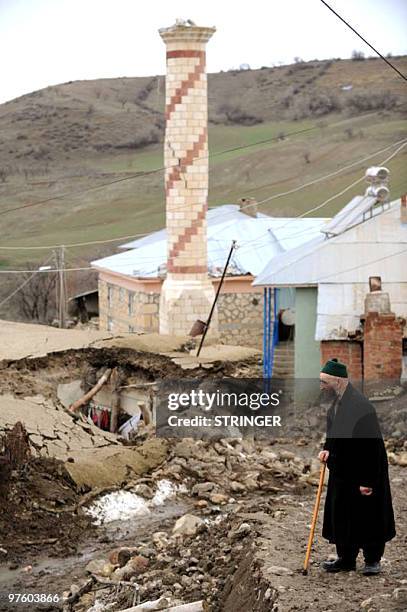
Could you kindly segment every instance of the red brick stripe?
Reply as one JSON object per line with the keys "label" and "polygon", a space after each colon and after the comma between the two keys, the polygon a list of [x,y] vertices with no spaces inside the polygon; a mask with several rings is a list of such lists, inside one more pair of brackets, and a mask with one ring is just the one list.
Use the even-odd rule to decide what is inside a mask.
{"label": "red brick stripe", "polygon": [[181,179],[181,174],[184,174],[186,172],[189,165],[193,164],[194,159],[196,159],[203,148],[206,142],[207,138],[207,128],[204,128],[197,141],[193,145],[191,149],[187,151],[187,153],[184,158],[181,158],[178,165],[171,167],[171,171],[166,181],[166,194],[169,195],[169,190],[173,188],[175,182]]}
{"label": "red brick stripe", "polygon": [[168,59],[173,58],[190,58],[194,57],[205,58],[205,51],[195,50],[175,50],[171,51],[168,51],[166,55],[167,60]]}
{"label": "red brick stripe", "polygon": [[171,99],[169,103],[166,107],[165,114],[166,119],[169,120],[172,113],[174,112],[176,105],[181,103],[183,98],[187,95],[190,89],[192,89],[195,84],[199,79],[205,68],[205,54],[202,52],[196,52],[200,54],[199,57],[199,61],[192,72],[188,74],[188,77],[181,83],[180,87],[176,88],[175,92]]}
{"label": "red brick stripe", "polygon": [[175,271],[170,268],[174,267],[174,259],[179,256],[180,253],[185,250],[186,245],[191,242],[192,237],[198,233],[198,230],[202,224],[205,218],[207,210],[207,206],[205,204],[199,212],[196,219],[191,222],[190,226],[184,228],[183,233],[178,236],[177,241],[170,250],[168,255],[167,268],[170,271]]}

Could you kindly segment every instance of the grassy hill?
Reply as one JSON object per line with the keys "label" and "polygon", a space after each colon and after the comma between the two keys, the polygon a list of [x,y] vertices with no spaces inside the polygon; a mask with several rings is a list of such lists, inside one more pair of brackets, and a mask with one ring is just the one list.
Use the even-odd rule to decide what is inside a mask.
{"label": "grassy hill", "polygon": [[[70,82],[28,94],[0,106],[0,246],[67,244],[104,239],[150,231],[164,225],[163,171],[135,177],[138,173],[162,168],[164,76]],[[241,197],[253,196],[259,201],[317,178],[381,149],[407,136],[407,100],[405,83],[378,58],[361,61],[343,60],[316,61],[260,70],[232,71],[209,75],[210,206],[237,201]],[[297,193],[272,200],[262,205],[261,210],[277,215],[296,215],[320,203],[362,175],[367,165],[379,163],[393,151],[389,150],[354,168]],[[406,150],[390,161],[392,197],[407,191]],[[100,255],[115,252],[116,244],[68,248],[68,262],[83,264]],[[20,267],[25,261],[42,262],[46,252],[0,251],[0,264],[3,268]],[[320,210],[321,217],[331,215],[363,188],[363,183]],[[1,211],[42,200],[49,200],[44,204],[1,215]],[[407,74],[407,56],[392,59],[400,70]],[[227,149],[252,145],[224,153]],[[290,133],[313,128],[296,135]],[[52,199],[66,193],[64,199]]]}

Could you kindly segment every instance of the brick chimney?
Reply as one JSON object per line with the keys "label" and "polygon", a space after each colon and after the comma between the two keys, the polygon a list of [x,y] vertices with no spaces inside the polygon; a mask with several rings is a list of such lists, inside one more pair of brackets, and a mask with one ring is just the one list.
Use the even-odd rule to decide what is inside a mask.
{"label": "brick chimney", "polygon": [[[207,252],[207,228],[208,162],[207,109],[206,45],[216,28],[199,27],[189,21],[177,20],[176,24],[168,28],[160,29],[159,33],[166,45],[167,70],[166,81],[166,125],[164,151],[166,208],[167,248],[167,275],[161,291],[159,329],[161,334],[184,335],[188,333],[196,319],[206,320],[214,298],[214,289],[208,275]],[[217,317],[216,313],[211,325],[212,334],[217,332]]]}
{"label": "brick chimney", "polygon": [[406,322],[401,318],[397,318],[395,314],[391,312],[390,298],[388,293],[379,290],[372,291],[366,295],[365,301],[364,328],[364,345],[363,349],[364,359],[364,377],[366,381],[377,382],[386,380],[399,381],[401,376],[402,368],[402,349],[403,329]]}
{"label": "brick chimney", "polygon": [[251,217],[257,218],[258,208],[258,204],[255,198],[249,197],[251,198],[244,198],[246,197],[239,199],[239,210],[243,213]]}
{"label": "brick chimney", "polygon": [[401,202],[400,219],[402,224],[407,224],[407,194],[403,194],[401,197]]}

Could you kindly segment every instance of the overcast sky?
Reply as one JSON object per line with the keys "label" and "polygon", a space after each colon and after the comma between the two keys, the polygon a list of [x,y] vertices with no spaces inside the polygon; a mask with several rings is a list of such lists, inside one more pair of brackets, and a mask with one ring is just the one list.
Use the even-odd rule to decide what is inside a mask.
{"label": "overcast sky", "polygon": [[[163,74],[165,69],[164,46],[157,32],[158,28],[172,25],[177,17],[194,20],[198,25],[216,26],[217,31],[208,46],[208,72],[226,70],[247,62],[253,68],[279,63],[290,63],[296,55],[306,60],[317,58],[349,57],[354,49],[371,54],[370,49],[348,29],[318,0],[145,0],[0,0],[0,48],[1,74],[0,103],[46,86],[73,80],[112,77]],[[407,0],[331,0],[331,5],[383,53],[406,54]]]}

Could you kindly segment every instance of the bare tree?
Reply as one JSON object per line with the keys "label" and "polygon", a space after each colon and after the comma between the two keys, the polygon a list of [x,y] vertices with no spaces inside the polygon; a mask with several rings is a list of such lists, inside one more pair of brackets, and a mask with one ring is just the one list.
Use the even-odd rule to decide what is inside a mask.
{"label": "bare tree", "polygon": [[[56,307],[56,274],[52,272],[40,272],[32,276],[32,272],[27,272],[23,277],[23,281],[32,277],[15,295],[14,302],[19,313],[22,317],[30,321],[47,322],[51,322],[55,315]],[[38,267],[28,264],[26,269],[35,271]]]}

